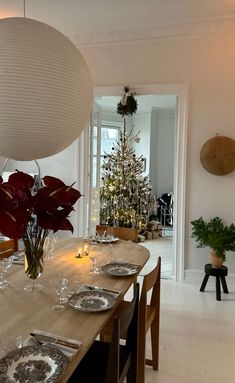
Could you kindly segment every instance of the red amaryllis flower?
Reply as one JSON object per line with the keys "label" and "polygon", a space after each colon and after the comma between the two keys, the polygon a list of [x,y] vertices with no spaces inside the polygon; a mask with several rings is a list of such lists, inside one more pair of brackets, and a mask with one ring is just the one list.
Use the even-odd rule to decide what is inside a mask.
{"label": "red amaryllis flower", "polygon": [[10,238],[14,238],[16,239],[24,237],[25,233],[25,228],[27,225],[31,215],[28,211],[16,209],[14,212],[10,212],[6,210],[0,209],[0,231],[5,235]]}
{"label": "red amaryllis flower", "polygon": [[37,216],[38,218],[38,224],[41,228],[46,229],[50,229],[54,231],[52,232],[55,232],[59,230],[69,230],[73,233],[73,227],[70,222],[67,218],[69,214],[73,209],[72,207],[66,207],[66,208],[58,210],[53,210],[45,212],[38,212]]}
{"label": "red amaryllis flower", "polygon": [[67,186],[60,180],[54,177],[49,176],[45,176],[43,179],[44,183],[48,190],[50,190],[50,197],[55,201],[62,206],[68,205],[71,206],[75,204],[76,202],[81,196],[80,192],[72,187],[73,186]]}
{"label": "red amaryllis flower", "polygon": [[34,185],[34,178],[25,173],[17,171],[9,177],[9,181],[4,183],[0,176],[0,231],[5,235],[11,238],[34,237],[39,235],[44,237],[48,235],[50,230],[56,231],[61,230],[69,230],[73,232],[73,227],[67,218],[74,207],[72,207],[81,196],[79,191],[70,186],[66,186],[62,181],[54,177],[47,176],[43,178],[45,186],[38,190],[37,194],[32,196],[31,191]]}
{"label": "red amaryllis flower", "polygon": [[32,189],[34,185],[34,178],[28,174],[24,173],[25,172],[16,171],[16,173],[11,174],[9,177],[8,182],[11,184],[16,185],[20,185],[26,188],[27,189]]}

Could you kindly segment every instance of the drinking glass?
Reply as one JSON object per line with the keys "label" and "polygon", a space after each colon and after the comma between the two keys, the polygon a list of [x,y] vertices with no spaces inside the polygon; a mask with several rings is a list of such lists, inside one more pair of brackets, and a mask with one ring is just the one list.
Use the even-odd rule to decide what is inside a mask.
{"label": "drinking glass", "polygon": [[50,236],[46,237],[44,244],[44,259],[47,261],[49,261],[55,258],[55,246],[58,238],[56,236],[48,237]]}
{"label": "drinking glass", "polygon": [[13,261],[12,257],[6,257],[8,258],[4,258],[0,260],[0,268],[1,268],[4,279],[4,282],[6,288],[9,284],[9,282],[6,276],[9,269],[12,265]]}
{"label": "drinking glass", "polygon": [[107,236],[109,240],[109,246],[113,246],[112,243],[112,242],[114,238],[114,229],[113,227],[109,227],[108,232],[108,236]]}
{"label": "drinking glass", "polygon": [[99,259],[100,255],[100,246],[98,245],[91,245],[89,251],[89,257],[92,262],[92,266],[90,270],[90,273],[93,274],[99,273],[99,268],[97,264],[97,260]]}
{"label": "drinking glass", "polygon": [[103,243],[101,242],[105,239],[107,230],[105,228],[104,230],[100,230],[96,232],[96,237],[98,242]]}
{"label": "drinking glass", "polygon": [[65,304],[68,300],[68,279],[64,278],[58,278],[60,279],[55,279],[53,284],[56,291],[57,296],[56,300],[57,304],[53,306],[52,305],[52,310],[61,312],[65,310],[64,302]]}
{"label": "drinking glass", "polygon": [[5,277],[3,273],[1,271],[0,274],[0,290],[2,290],[6,288],[7,286],[5,279]]}
{"label": "drinking glass", "polygon": [[17,348],[20,349],[23,347],[23,337],[24,336],[20,335],[16,337],[16,339],[15,343]]}

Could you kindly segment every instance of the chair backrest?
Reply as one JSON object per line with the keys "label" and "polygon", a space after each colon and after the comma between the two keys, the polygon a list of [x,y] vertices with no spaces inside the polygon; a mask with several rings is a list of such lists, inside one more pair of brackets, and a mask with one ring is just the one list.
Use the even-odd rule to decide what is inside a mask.
{"label": "chair backrest", "polygon": [[[119,315],[114,318],[113,332],[110,345],[106,374],[104,383],[119,383],[123,382],[127,374],[131,377],[131,382],[136,382],[137,376],[137,358],[138,352],[137,348],[138,342],[138,329],[139,307],[139,284],[137,283],[135,287],[133,300],[131,302]],[[123,333],[127,333],[126,341],[125,345],[119,343]]]}
{"label": "chair backrest", "polygon": [[102,225],[98,225],[96,226],[96,230],[99,234],[99,232],[103,232],[105,228],[109,233],[109,229],[112,228],[114,236],[115,236],[123,240],[129,240],[137,243],[138,241],[138,229],[136,228],[130,228],[114,226]]}
{"label": "chair backrest", "polygon": [[158,257],[158,261],[156,266],[151,272],[144,276],[143,284],[141,292],[140,303],[140,309],[143,309],[142,308],[146,310],[147,304],[147,293],[152,289],[151,299],[150,302],[150,306],[152,306],[155,308],[158,303],[160,295],[160,283],[161,263],[161,257]]}
{"label": "chair backrest", "polygon": [[5,258],[11,256],[17,249],[17,240],[13,239],[7,239],[0,242],[0,259],[3,258]]}
{"label": "chair backrest", "polygon": [[[159,331],[160,309],[160,287],[161,265],[161,257],[158,257],[158,261],[156,266],[151,272],[144,276],[140,299],[139,310],[139,339],[138,354],[139,358],[138,365],[138,381],[144,382],[145,357],[146,339],[146,334],[153,321],[156,320],[158,321],[158,332],[157,337],[159,340]],[[149,306],[147,303],[147,293],[152,289],[151,297]],[[158,339],[156,342],[158,343]]]}

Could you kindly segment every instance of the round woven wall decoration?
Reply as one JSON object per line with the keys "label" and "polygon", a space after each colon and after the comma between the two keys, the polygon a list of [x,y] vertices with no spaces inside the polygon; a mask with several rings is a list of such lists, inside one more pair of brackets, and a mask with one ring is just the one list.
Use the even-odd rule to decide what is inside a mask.
{"label": "round woven wall decoration", "polygon": [[208,140],[203,146],[200,153],[200,158],[202,166],[210,173],[216,175],[225,175],[230,173],[235,170],[235,141],[231,138],[223,136],[218,135]]}

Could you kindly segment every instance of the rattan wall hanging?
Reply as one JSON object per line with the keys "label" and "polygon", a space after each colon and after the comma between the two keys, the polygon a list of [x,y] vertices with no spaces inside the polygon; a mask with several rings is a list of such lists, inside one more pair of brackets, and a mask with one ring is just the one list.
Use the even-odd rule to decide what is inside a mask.
{"label": "rattan wall hanging", "polygon": [[200,154],[200,158],[202,166],[210,173],[219,176],[229,174],[235,170],[235,141],[231,138],[225,136],[221,136],[217,135],[206,142],[201,149]]}

